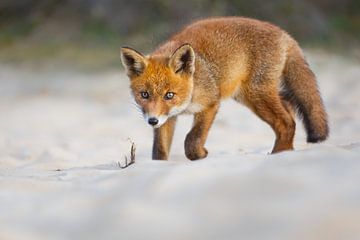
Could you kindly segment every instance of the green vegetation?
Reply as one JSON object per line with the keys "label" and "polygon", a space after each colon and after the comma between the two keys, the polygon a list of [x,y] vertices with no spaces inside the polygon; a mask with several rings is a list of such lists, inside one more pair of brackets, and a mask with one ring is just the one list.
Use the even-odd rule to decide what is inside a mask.
{"label": "green vegetation", "polygon": [[313,48],[322,48],[328,50],[349,53],[360,59],[359,52],[352,49],[359,49],[360,41],[360,2],[356,0],[346,0],[342,1],[330,0],[326,1],[316,0],[312,1],[292,0],[263,1],[259,0],[248,1],[244,0],[186,0],[180,1],[172,0],[168,1],[162,0],[145,1],[135,0],[130,2],[125,0],[111,0],[107,1],[89,0],[80,1],[72,0],[54,0],[44,1],[38,0],[16,1],[5,1],[0,4],[0,61],[8,63],[19,62],[28,64],[37,63],[63,63],[71,65],[78,65],[93,69],[109,66],[119,66],[118,52],[120,45],[130,45],[147,52],[184,25],[195,19],[212,16],[235,15],[252,17],[272,22],[285,29],[304,45]]}

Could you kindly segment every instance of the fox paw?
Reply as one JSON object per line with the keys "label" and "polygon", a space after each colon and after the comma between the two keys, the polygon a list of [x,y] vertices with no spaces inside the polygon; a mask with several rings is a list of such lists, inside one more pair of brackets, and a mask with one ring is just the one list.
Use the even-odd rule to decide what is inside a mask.
{"label": "fox paw", "polygon": [[196,160],[201,159],[207,157],[208,153],[207,149],[203,147],[200,147],[196,148],[190,148],[185,150],[185,153],[188,159],[192,160]]}

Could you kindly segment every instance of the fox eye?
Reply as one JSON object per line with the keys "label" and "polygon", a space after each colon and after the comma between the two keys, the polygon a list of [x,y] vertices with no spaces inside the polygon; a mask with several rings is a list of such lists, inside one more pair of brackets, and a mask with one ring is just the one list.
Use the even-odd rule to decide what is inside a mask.
{"label": "fox eye", "polygon": [[167,100],[169,100],[173,98],[175,94],[176,93],[171,92],[167,92],[164,98]]}
{"label": "fox eye", "polygon": [[142,92],[140,93],[142,98],[144,99],[148,99],[149,97],[149,93],[145,91],[146,92]]}

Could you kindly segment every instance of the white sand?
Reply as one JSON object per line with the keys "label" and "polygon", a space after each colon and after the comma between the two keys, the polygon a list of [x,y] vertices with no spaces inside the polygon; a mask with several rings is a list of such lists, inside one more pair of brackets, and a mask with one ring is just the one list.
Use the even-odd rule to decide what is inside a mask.
{"label": "white sand", "polygon": [[[152,132],[135,108],[129,95],[127,78],[118,70],[94,74],[50,69],[38,70],[2,65],[0,71],[0,240],[23,239],[213,239],[308,239],[337,239],[346,240],[359,239],[360,233],[360,70],[359,65],[331,55],[311,54],[310,62],[317,75],[331,121],[331,138],[322,145],[306,145],[304,132],[299,121],[296,138],[296,151],[272,155],[267,154],[271,149],[274,137],[270,128],[242,106],[231,101],[224,103],[212,129],[207,144],[210,153],[207,159],[193,162],[186,159],[183,152],[183,140],[191,125],[191,118],[187,116],[181,117],[177,128],[170,161],[151,161]],[[118,165],[130,151],[130,145],[126,138],[130,138],[137,144],[136,163],[128,168],[120,169]]]}

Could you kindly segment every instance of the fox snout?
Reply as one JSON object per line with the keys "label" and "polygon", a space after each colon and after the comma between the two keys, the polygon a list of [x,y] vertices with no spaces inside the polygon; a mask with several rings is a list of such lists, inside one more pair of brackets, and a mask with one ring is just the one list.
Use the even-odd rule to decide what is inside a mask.
{"label": "fox snout", "polygon": [[169,116],[163,115],[158,116],[150,115],[145,113],[144,116],[145,121],[150,125],[155,128],[159,128],[160,127],[167,121],[168,117]]}
{"label": "fox snout", "polygon": [[148,123],[153,126],[157,125],[159,121],[158,120],[157,118],[153,117],[152,117],[148,119]]}

